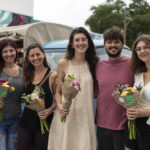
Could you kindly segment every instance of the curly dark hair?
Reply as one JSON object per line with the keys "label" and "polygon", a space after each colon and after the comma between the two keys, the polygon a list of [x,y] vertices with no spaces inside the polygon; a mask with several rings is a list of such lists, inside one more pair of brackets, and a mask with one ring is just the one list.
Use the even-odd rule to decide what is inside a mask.
{"label": "curly dark hair", "polygon": [[69,61],[70,60],[74,57],[75,53],[75,49],[72,47],[74,35],[77,34],[81,33],[85,34],[86,38],[87,36],[89,46],[86,52],[85,58],[88,63],[90,70],[91,73],[94,81],[94,85],[96,83],[96,79],[95,70],[96,65],[99,59],[96,54],[96,52],[94,44],[92,39],[89,33],[86,29],[82,27],[77,27],[79,28],[75,28],[72,32],[70,36],[69,41],[67,48],[66,57]]}
{"label": "curly dark hair", "polygon": [[[33,65],[30,63],[29,58],[28,60],[30,50],[35,48],[39,48],[41,52],[45,54],[44,50],[40,44],[38,43],[34,43],[30,45],[29,45],[27,49],[26,48],[26,53],[23,65],[23,75],[24,83],[25,87],[30,83],[33,81],[34,75],[34,70],[35,70]],[[43,63],[44,67],[49,68],[50,68],[46,59],[46,56],[43,61]]]}
{"label": "curly dark hair", "polygon": [[2,57],[2,51],[5,47],[10,46],[14,48],[16,52],[16,56],[15,61],[17,60],[17,48],[16,44],[12,39],[6,38],[7,39],[2,39],[4,40],[0,41],[0,75],[4,67],[5,63]]}
{"label": "curly dark hair", "polygon": [[108,40],[120,40],[124,45],[124,39],[123,34],[120,28],[115,26],[113,26],[113,27],[106,30],[103,35],[104,39],[104,43]]}
{"label": "curly dark hair", "polygon": [[131,64],[130,63],[131,73],[134,74],[143,72],[147,72],[147,69],[145,63],[140,60],[137,55],[137,52],[135,50],[138,43],[142,41],[143,42],[147,45],[150,45],[150,35],[148,35],[144,34],[144,35],[139,36],[135,41],[133,45],[132,51]]}

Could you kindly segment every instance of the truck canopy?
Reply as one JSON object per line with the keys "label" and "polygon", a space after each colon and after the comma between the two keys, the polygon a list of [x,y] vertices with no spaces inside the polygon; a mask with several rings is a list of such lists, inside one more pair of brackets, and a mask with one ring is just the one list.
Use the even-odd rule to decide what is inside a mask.
{"label": "truck canopy", "polygon": [[14,40],[17,43],[18,47],[26,48],[29,45],[34,42],[39,42],[37,43],[43,44],[49,41],[55,40],[59,40],[68,39],[73,28],[68,26],[59,24],[43,22],[37,22],[39,23],[35,23],[23,25],[18,26],[4,27],[0,27],[0,40],[4,39],[5,38],[10,38]]}

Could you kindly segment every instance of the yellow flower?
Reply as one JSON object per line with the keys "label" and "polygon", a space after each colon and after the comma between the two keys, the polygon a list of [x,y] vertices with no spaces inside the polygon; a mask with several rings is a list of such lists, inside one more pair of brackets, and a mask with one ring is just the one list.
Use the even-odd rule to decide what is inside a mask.
{"label": "yellow flower", "polygon": [[32,99],[34,97],[34,93],[31,93],[30,96]]}
{"label": "yellow flower", "polygon": [[119,96],[127,96],[128,92],[127,91],[123,91],[121,95]]}
{"label": "yellow flower", "polygon": [[75,79],[73,75],[70,75],[70,79]]}
{"label": "yellow flower", "polygon": [[133,87],[128,87],[127,90],[132,91],[133,89]]}
{"label": "yellow flower", "polygon": [[2,83],[2,86],[8,86],[8,81],[4,81],[6,82]]}
{"label": "yellow flower", "polygon": [[40,99],[37,100],[40,105],[44,104],[42,103],[44,102]]}
{"label": "yellow flower", "polygon": [[15,87],[11,86],[13,87],[10,87],[11,91],[15,91]]}
{"label": "yellow flower", "polygon": [[70,80],[68,79],[70,78],[65,78],[66,81]]}

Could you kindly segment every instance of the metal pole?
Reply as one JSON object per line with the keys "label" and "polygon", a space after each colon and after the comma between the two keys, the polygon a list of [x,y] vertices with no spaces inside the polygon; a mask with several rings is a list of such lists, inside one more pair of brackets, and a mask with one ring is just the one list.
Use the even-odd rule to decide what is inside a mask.
{"label": "metal pole", "polygon": [[126,7],[124,10],[124,44],[126,44],[126,32],[127,28],[126,19]]}

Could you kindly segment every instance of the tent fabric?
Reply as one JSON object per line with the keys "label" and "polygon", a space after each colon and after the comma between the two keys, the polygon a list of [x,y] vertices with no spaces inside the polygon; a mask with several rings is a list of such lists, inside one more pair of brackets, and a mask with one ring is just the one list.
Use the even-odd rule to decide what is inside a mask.
{"label": "tent fabric", "polygon": [[59,24],[43,22],[37,22],[39,23],[35,23],[23,25],[17,26],[5,27],[1,27],[0,30],[0,40],[1,40],[7,37],[8,38],[10,38],[17,42],[21,42],[23,43],[23,47],[25,48],[29,45],[34,42],[39,42],[37,43],[43,44],[49,41],[55,40],[59,40],[68,39],[73,28],[71,27]]}

